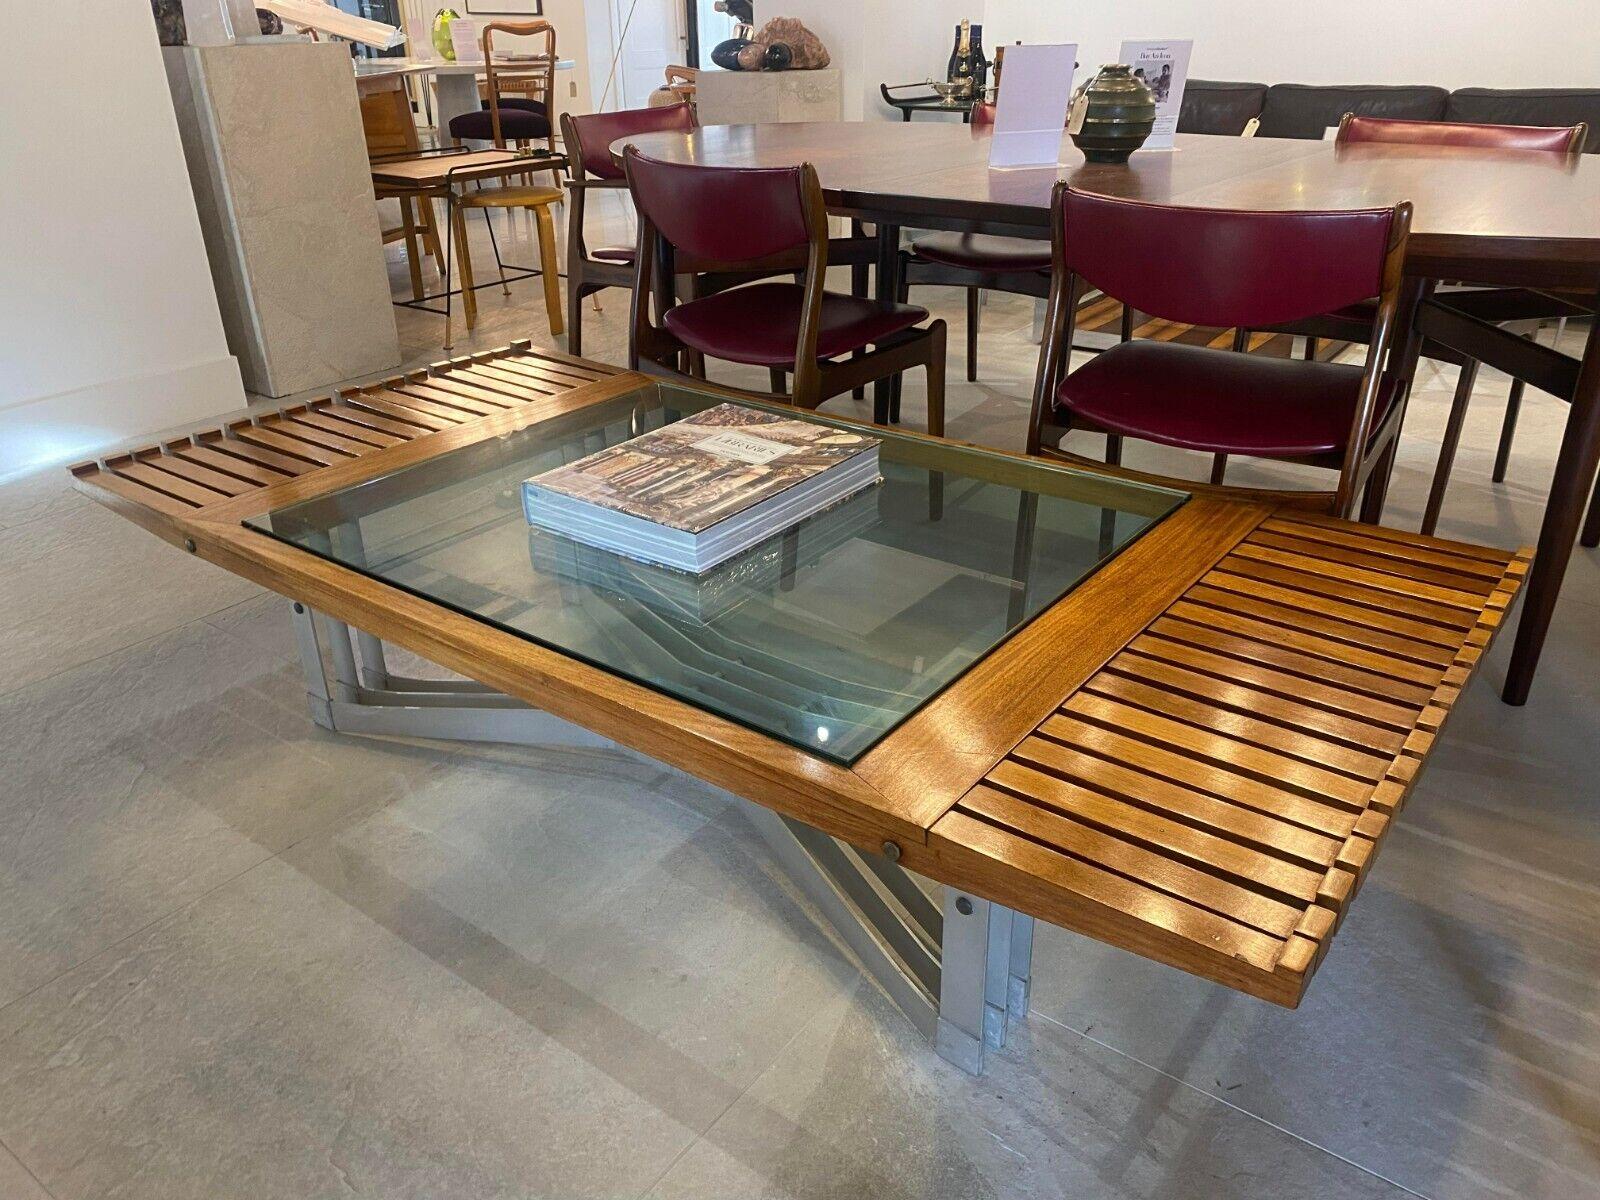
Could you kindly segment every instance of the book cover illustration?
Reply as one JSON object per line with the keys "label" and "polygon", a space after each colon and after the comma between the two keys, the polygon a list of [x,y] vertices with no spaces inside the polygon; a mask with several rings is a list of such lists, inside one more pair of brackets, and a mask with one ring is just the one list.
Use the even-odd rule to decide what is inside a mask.
{"label": "book cover illustration", "polygon": [[693,535],[879,445],[878,438],[725,403],[528,480],[534,487],[614,510]]}

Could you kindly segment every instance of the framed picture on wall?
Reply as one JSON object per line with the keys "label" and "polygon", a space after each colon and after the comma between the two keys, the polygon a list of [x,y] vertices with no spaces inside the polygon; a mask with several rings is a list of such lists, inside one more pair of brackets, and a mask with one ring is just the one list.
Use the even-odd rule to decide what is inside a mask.
{"label": "framed picture on wall", "polygon": [[543,16],[543,0],[465,0],[464,15],[480,16]]}

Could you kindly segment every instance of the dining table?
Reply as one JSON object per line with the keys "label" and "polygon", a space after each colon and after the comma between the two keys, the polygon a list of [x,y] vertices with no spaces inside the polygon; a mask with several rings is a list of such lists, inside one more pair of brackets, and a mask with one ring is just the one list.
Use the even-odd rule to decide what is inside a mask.
{"label": "dining table", "polygon": [[[875,226],[879,244],[876,288],[879,299],[898,299],[902,228],[937,229],[1048,238],[1052,190],[1059,179],[1085,191],[1163,204],[1247,210],[1329,210],[1414,205],[1400,324],[1465,357],[1503,370],[1570,403],[1502,695],[1508,704],[1525,704],[1588,503],[1595,508],[1583,533],[1585,545],[1600,544],[1600,495],[1590,500],[1600,459],[1600,321],[1592,322],[1581,356],[1574,358],[1502,329],[1494,312],[1460,312],[1433,290],[1441,282],[1558,293],[1592,310],[1600,287],[1600,159],[1586,155],[1556,156],[1513,151],[1179,134],[1171,150],[1137,151],[1126,164],[1089,164],[1064,133],[1056,164],[1000,169],[989,166],[991,128],[927,123],[860,122],[709,126],[687,133],[637,135],[613,144],[615,155],[631,144],[654,158],[711,166],[778,167],[809,163],[816,169],[830,213]],[[887,403],[887,384],[880,384],[879,405]]]}

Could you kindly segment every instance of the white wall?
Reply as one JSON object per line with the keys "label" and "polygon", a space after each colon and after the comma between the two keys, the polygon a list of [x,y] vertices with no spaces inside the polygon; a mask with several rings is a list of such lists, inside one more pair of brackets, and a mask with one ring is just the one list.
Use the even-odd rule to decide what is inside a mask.
{"label": "white wall", "polygon": [[0,261],[0,477],[46,462],[82,457],[116,442],[238,408],[244,403],[237,366],[226,345],[149,5],[143,0],[51,0],[47,18],[8,21],[8,66],[0,75],[0,228],[6,231]]}
{"label": "white wall", "polygon": [[1593,0],[1347,0],[1269,4],[1259,0],[1145,0],[1137,6],[1099,0],[985,0],[985,43],[989,52],[1006,41],[1079,42],[1080,76],[1114,59],[1123,38],[1194,38],[1191,74],[1200,78],[1313,83],[1427,83],[1449,88],[1470,87],[1600,86],[1600,14]]}

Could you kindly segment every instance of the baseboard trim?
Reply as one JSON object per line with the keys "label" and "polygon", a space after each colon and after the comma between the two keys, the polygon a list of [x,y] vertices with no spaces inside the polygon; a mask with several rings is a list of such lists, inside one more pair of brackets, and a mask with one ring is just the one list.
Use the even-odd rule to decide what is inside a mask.
{"label": "baseboard trim", "polygon": [[152,436],[245,407],[245,400],[238,363],[230,355],[147,376],[114,379],[0,408],[0,480],[53,464],[95,457],[138,439],[148,444]]}

